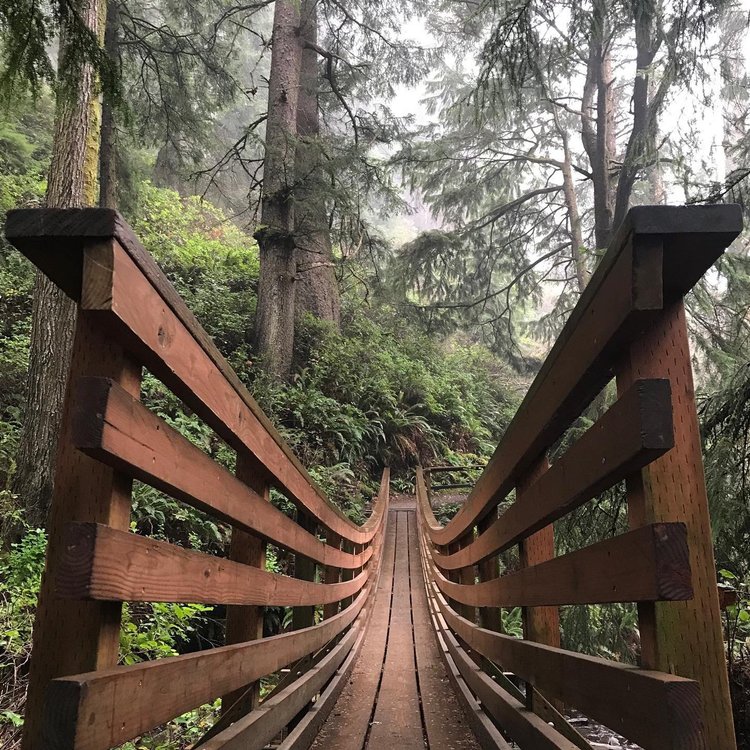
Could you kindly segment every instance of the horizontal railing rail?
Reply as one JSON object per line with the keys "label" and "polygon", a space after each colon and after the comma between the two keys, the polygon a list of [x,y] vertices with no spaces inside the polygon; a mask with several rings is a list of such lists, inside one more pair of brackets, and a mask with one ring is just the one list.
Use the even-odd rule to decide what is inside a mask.
{"label": "horizontal railing rail", "polygon": [[741,230],[742,222],[739,206],[720,206],[696,207],[645,206],[632,208],[571,315],[518,410],[505,435],[462,509],[448,525],[432,532],[433,542],[445,545],[453,543],[490,513],[509,493],[542,452],[557,440],[614,375],[615,368],[629,344],[660,317],[663,311],[682,298],[718,258]]}
{"label": "horizontal railing rail", "polygon": [[[291,723],[308,726],[299,713],[315,699],[317,721],[350,668],[369,616],[369,597],[376,583],[388,505],[389,471],[385,469],[371,515],[363,525],[354,524],[319,489],[117,212],[101,209],[11,211],[6,226],[7,238],[77,303],[77,320],[49,526],[49,547],[36,624],[23,747],[101,750],[120,745],[221,696],[224,714],[202,744],[207,747],[262,747]],[[226,606],[226,646],[129,665],[117,665],[122,602],[191,602]],[[232,544],[228,559],[135,534],[130,529],[132,480],[138,480],[232,527]],[[237,467],[234,475],[140,402],[141,371],[144,366],[236,451]],[[293,630],[262,638],[263,607],[293,607]],[[293,559],[294,577],[265,570],[264,544],[271,543]],[[264,701],[259,700],[259,680],[293,664],[293,675]],[[272,486],[291,501],[297,512],[289,516],[269,502]]]}
{"label": "horizontal railing rail", "polygon": [[[577,709],[648,750],[703,748],[729,750],[735,746],[723,649],[710,526],[702,465],[683,297],[742,230],[738,206],[705,207],[640,207],[631,211],[566,324],[492,458],[455,517],[444,526],[434,516],[424,473],[418,469],[416,486],[422,562],[434,622],[448,666],[473,709],[487,716],[489,726],[475,717],[475,728],[490,746],[507,747],[504,739],[493,741],[490,726],[500,726],[523,748],[591,747],[559,714],[563,706]],[[559,606],[637,603],[640,641],[640,667],[562,649]],[[553,524],[608,490],[625,483],[629,529],[556,557]],[[617,385],[617,399],[585,432],[566,434],[583,411],[614,377]],[[523,608],[523,639],[501,633],[501,608]],[[520,566],[500,575],[499,555],[518,546]],[[523,693],[504,677],[505,670],[526,684]]]}

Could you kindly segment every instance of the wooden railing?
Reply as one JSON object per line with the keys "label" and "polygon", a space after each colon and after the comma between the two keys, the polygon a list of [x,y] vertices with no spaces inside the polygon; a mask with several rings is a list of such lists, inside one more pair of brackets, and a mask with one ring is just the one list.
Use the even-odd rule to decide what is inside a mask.
{"label": "wooden railing", "polygon": [[[523,748],[590,747],[565,721],[559,711],[571,706],[649,750],[732,750],[735,746],[720,622],[718,598],[683,298],[742,229],[738,206],[705,207],[641,207],[632,210],[587,287],[498,448],[458,514],[444,527],[435,520],[422,473],[418,472],[417,489],[424,571],[435,624],[450,669],[474,720],[475,729],[488,746],[509,747],[495,727],[500,726]],[[561,649],[558,606],[637,601],[640,638],[639,668]],[[610,487],[625,481],[630,531],[556,558],[552,524]],[[619,397],[602,417],[550,465],[547,455],[581,413],[614,377]],[[501,633],[500,607],[523,607],[524,639]],[[517,544],[520,549],[520,568],[499,578],[498,554]],[[506,677],[508,671],[526,684],[522,692]],[[515,489],[515,501],[499,510],[498,506]]]}
{"label": "wooden railing", "polygon": [[[276,431],[146,251],[115,211],[94,209],[73,210],[22,210],[8,214],[6,237],[78,304],[77,323],[57,461],[46,568],[37,612],[23,746],[27,749],[58,748],[95,750],[117,746],[185,712],[223,696],[223,715],[202,747],[262,748],[295,720],[281,748],[306,747],[331,708],[356,655],[368,613],[368,596],[375,586],[388,502],[389,473],[385,470],[372,516],[358,527],[329,502]],[[118,666],[121,602],[193,602],[227,605],[226,646],[127,666]],[[230,559],[223,559],[138,535],[130,531],[132,479],[145,483],[232,526]],[[144,365],[236,452],[236,473],[230,473],[139,402],[141,375]],[[294,606],[293,631],[262,639],[264,606]],[[295,578],[265,571],[264,550],[268,541],[294,556]],[[287,677],[259,704],[259,679],[292,665]],[[297,506],[294,519],[268,501],[272,486]],[[316,623],[313,609],[321,604],[323,620]],[[300,716],[316,697],[315,708]]]}

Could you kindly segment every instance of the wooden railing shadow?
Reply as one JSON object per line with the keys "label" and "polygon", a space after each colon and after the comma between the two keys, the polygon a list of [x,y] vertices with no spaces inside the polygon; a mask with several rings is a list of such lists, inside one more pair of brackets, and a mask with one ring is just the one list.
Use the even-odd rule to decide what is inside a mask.
{"label": "wooden railing shadow", "polygon": [[[469,710],[476,732],[488,746],[507,746],[496,736],[498,726],[524,749],[589,747],[562,722],[558,709],[573,707],[649,750],[731,750],[736,747],[724,656],[715,570],[683,298],[743,228],[738,206],[658,207],[632,209],[570,317],[494,455],[456,517],[444,527],[434,519],[422,471],[418,472],[417,489],[424,571],[435,624],[449,668]],[[637,601],[641,649],[639,668],[561,649],[558,606]],[[609,488],[625,481],[630,531],[556,558],[552,524]],[[617,400],[602,417],[550,465],[547,454],[581,413],[613,378],[617,384]],[[500,607],[523,607],[524,639],[500,633]],[[499,578],[498,554],[518,544],[521,568]],[[497,665],[525,682],[525,693],[507,682]],[[515,501],[499,513],[498,506],[515,489]]]}
{"label": "wooden railing shadow", "polygon": [[[104,749],[117,746],[222,695],[225,715],[202,747],[261,748],[293,722],[282,748],[307,747],[336,699],[363,638],[370,592],[375,588],[388,504],[389,473],[386,468],[372,515],[362,527],[353,523],[326,499],[118,213],[102,209],[42,210],[11,211],[5,228],[8,239],[79,305],[58,454],[46,566],[36,618],[23,746],[26,750],[48,748]],[[227,605],[227,646],[118,667],[121,602],[192,602]],[[132,479],[140,480],[232,527],[230,559],[223,559],[130,533]],[[236,474],[231,474],[139,402],[141,376],[144,365],[236,452]],[[294,606],[293,631],[262,639],[264,606]],[[296,579],[265,571],[264,550],[268,541],[294,556]],[[290,665],[296,665],[271,696],[259,704],[259,679]],[[285,515],[268,501],[273,486],[296,506],[296,518]],[[314,624],[314,607],[321,605],[324,619]]]}

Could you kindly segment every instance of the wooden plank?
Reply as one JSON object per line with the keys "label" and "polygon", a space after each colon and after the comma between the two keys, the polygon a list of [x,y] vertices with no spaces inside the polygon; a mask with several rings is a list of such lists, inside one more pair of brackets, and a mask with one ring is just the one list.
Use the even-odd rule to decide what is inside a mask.
{"label": "wooden plank", "polygon": [[435,595],[440,611],[449,627],[470,647],[488,658],[501,664],[547,696],[562,701],[640,745],[645,750],[701,750],[705,748],[702,730],[700,687],[697,682],[667,673],[645,670],[485,630],[462,618],[449,607],[442,595],[435,587]]}
{"label": "wooden plank", "polygon": [[329,547],[306,531],[245,484],[222,467],[113,382],[103,378],[81,378],[77,387],[74,438],[76,446],[88,455],[121,470],[182,501],[284,548],[304,554],[323,563],[350,569],[363,566],[372,554],[369,549],[357,556]]}
{"label": "wooden plank", "polygon": [[579,746],[565,738],[543,719],[498,685],[474,663],[460,646],[454,637],[448,635],[446,642],[450,653],[460,673],[469,687],[481,702],[482,706],[520,747],[529,747],[538,750],[576,750]]}
{"label": "wooden plank", "polygon": [[363,748],[377,695],[388,635],[393,587],[396,540],[395,511],[390,511],[385,535],[380,578],[374,598],[372,614],[364,642],[347,684],[345,684],[335,707],[321,728],[311,747],[316,750],[359,750]]}
{"label": "wooden plank", "polygon": [[[325,689],[291,730],[286,738],[279,746],[278,750],[307,750],[317,739],[321,730],[338,701],[343,692],[351,687],[350,678],[365,640],[369,643],[374,639],[369,626],[375,612],[382,610],[377,605],[381,600],[380,592],[383,580],[390,579],[389,588],[392,582],[392,546],[388,549],[386,545],[386,534],[390,532],[385,513],[374,543],[376,547],[371,564],[375,572],[372,581],[372,587],[366,607],[357,620],[361,632],[349,655]],[[389,504],[389,490],[390,470],[386,467],[382,475],[379,497],[383,499],[386,512]],[[366,700],[356,706],[355,715],[363,716],[363,709],[370,711]],[[383,567],[389,568],[383,576]],[[356,717],[349,715],[352,720]],[[364,728],[367,724],[365,719]]]}
{"label": "wooden plank", "polygon": [[117,528],[128,529],[131,509],[131,480],[123,475],[74,450],[71,432],[72,411],[71,394],[72,385],[81,375],[100,374],[110,377],[135,396],[139,393],[141,370],[116,343],[104,336],[89,315],[79,312],[77,321],[57,454],[53,496],[47,525],[48,537],[46,564],[37,607],[33,635],[33,650],[22,747],[26,750],[41,750],[46,747],[42,735],[42,718],[45,702],[45,693],[50,680],[65,674],[113,666],[118,659],[121,604],[108,602],[79,602],[58,599],[54,591],[54,581],[65,547],[65,526],[69,520],[106,523]]}
{"label": "wooden plank", "polygon": [[[369,574],[366,570],[350,581],[334,584],[317,583],[269,572],[254,566],[179,547],[165,542],[114,529],[100,524],[70,524],[67,530],[66,547],[57,576],[56,594],[67,599],[91,599],[105,601],[147,601],[268,606],[309,606],[337,601],[356,594],[366,583]],[[258,637],[254,629],[252,639]]]}
{"label": "wooden plank", "polygon": [[[264,610],[263,606],[247,606],[248,602],[239,602],[227,608],[225,624],[226,632],[226,644],[241,643],[263,637]],[[266,544],[263,539],[240,528],[233,526],[229,554],[230,559],[243,565],[252,566],[265,572],[265,560]],[[270,501],[270,486],[266,472],[255,459],[246,453],[237,453],[235,473],[238,479],[250,488],[268,504]],[[244,714],[256,708],[260,701],[260,680],[222,696],[221,705],[222,717],[232,708],[234,716]],[[183,601],[195,601],[188,597]]]}
{"label": "wooden plank", "polygon": [[205,750],[262,750],[315,696],[325,685],[346,658],[361,632],[355,623],[336,646],[319,662],[308,670],[305,674],[285,689],[264,702],[256,709],[207,741],[199,746]]}
{"label": "wooden plank", "polygon": [[[715,261],[741,230],[742,218],[736,206],[704,213],[665,207],[641,207],[631,211],[580,299],[497,449],[464,506],[450,523],[433,538],[434,543],[448,544],[456,540],[493,508],[505,496],[534,459],[557,439],[611,377],[612,369],[622,350],[656,319],[664,305],[683,295]],[[642,255],[632,242],[640,236],[666,233],[663,256]]]}
{"label": "wooden plank", "polygon": [[629,475],[634,470],[648,464],[671,448],[673,443],[670,387],[666,380],[639,380],[559,459],[469,547],[451,555],[435,554],[435,561],[442,569],[449,570],[467,566],[505,549],[556,520]]}
{"label": "wooden plank", "polygon": [[413,639],[409,574],[408,512],[397,512],[396,517],[396,550],[390,624],[380,687],[368,741],[368,745],[374,748],[400,747],[404,750],[422,750],[424,743],[423,731],[420,719],[420,710]]}
{"label": "wooden plank", "polygon": [[445,597],[471,606],[482,607],[498,606],[505,607],[525,606],[529,607],[647,601],[683,601],[692,597],[691,574],[686,530],[683,523],[648,525],[539,564],[533,565],[497,578],[467,586],[454,583],[433,566],[433,578]]}
{"label": "wooden plank", "polygon": [[50,683],[47,693],[43,738],[45,748],[73,750],[97,750],[116,746],[184,712],[238,689],[319,649],[352,623],[366,602],[368,591],[366,587],[350,607],[334,617],[316,626],[259,640],[122,667],[117,667],[56,679]]}
{"label": "wooden plank", "polygon": [[372,540],[373,532],[361,530],[354,524],[316,488],[307,474],[285,451],[256,412],[241,398],[225,372],[196,340],[195,335],[163,300],[141,270],[118,243],[107,251],[85,255],[84,272],[98,288],[109,288],[108,293],[82,300],[82,308],[98,311],[109,331],[138,356],[152,372],[236,450],[249,452],[267,469],[274,482],[298,506],[303,507],[323,525],[355,543],[364,544]]}
{"label": "wooden plank", "polygon": [[668,377],[671,383],[675,420],[675,448],[628,481],[628,499],[631,526],[657,522],[683,521],[686,525],[693,580],[694,598],[687,602],[662,603],[639,609],[644,665],[675,672],[699,681],[704,703],[696,709],[704,722],[707,747],[728,750],[736,746],[716,583],[710,519],[704,479],[699,427],[695,406],[689,340],[683,303],[679,301],[665,311],[661,319],[634,344],[626,355],[618,374],[618,388],[626,388],[633,379],[646,376]]}

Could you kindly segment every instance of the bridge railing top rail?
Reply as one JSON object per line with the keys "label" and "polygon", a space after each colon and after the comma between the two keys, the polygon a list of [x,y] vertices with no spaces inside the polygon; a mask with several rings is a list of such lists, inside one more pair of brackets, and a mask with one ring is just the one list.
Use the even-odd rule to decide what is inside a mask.
{"label": "bridge railing top rail", "polygon": [[432,541],[443,546],[455,543],[475,525],[494,510],[515,486],[519,477],[557,440],[613,376],[615,367],[630,344],[672,304],[682,298],[721,255],[742,229],[741,207],[734,205],[709,206],[642,206],[631,209],[571,314],[501,441],[459,513],[444,527],[430,529]]}

